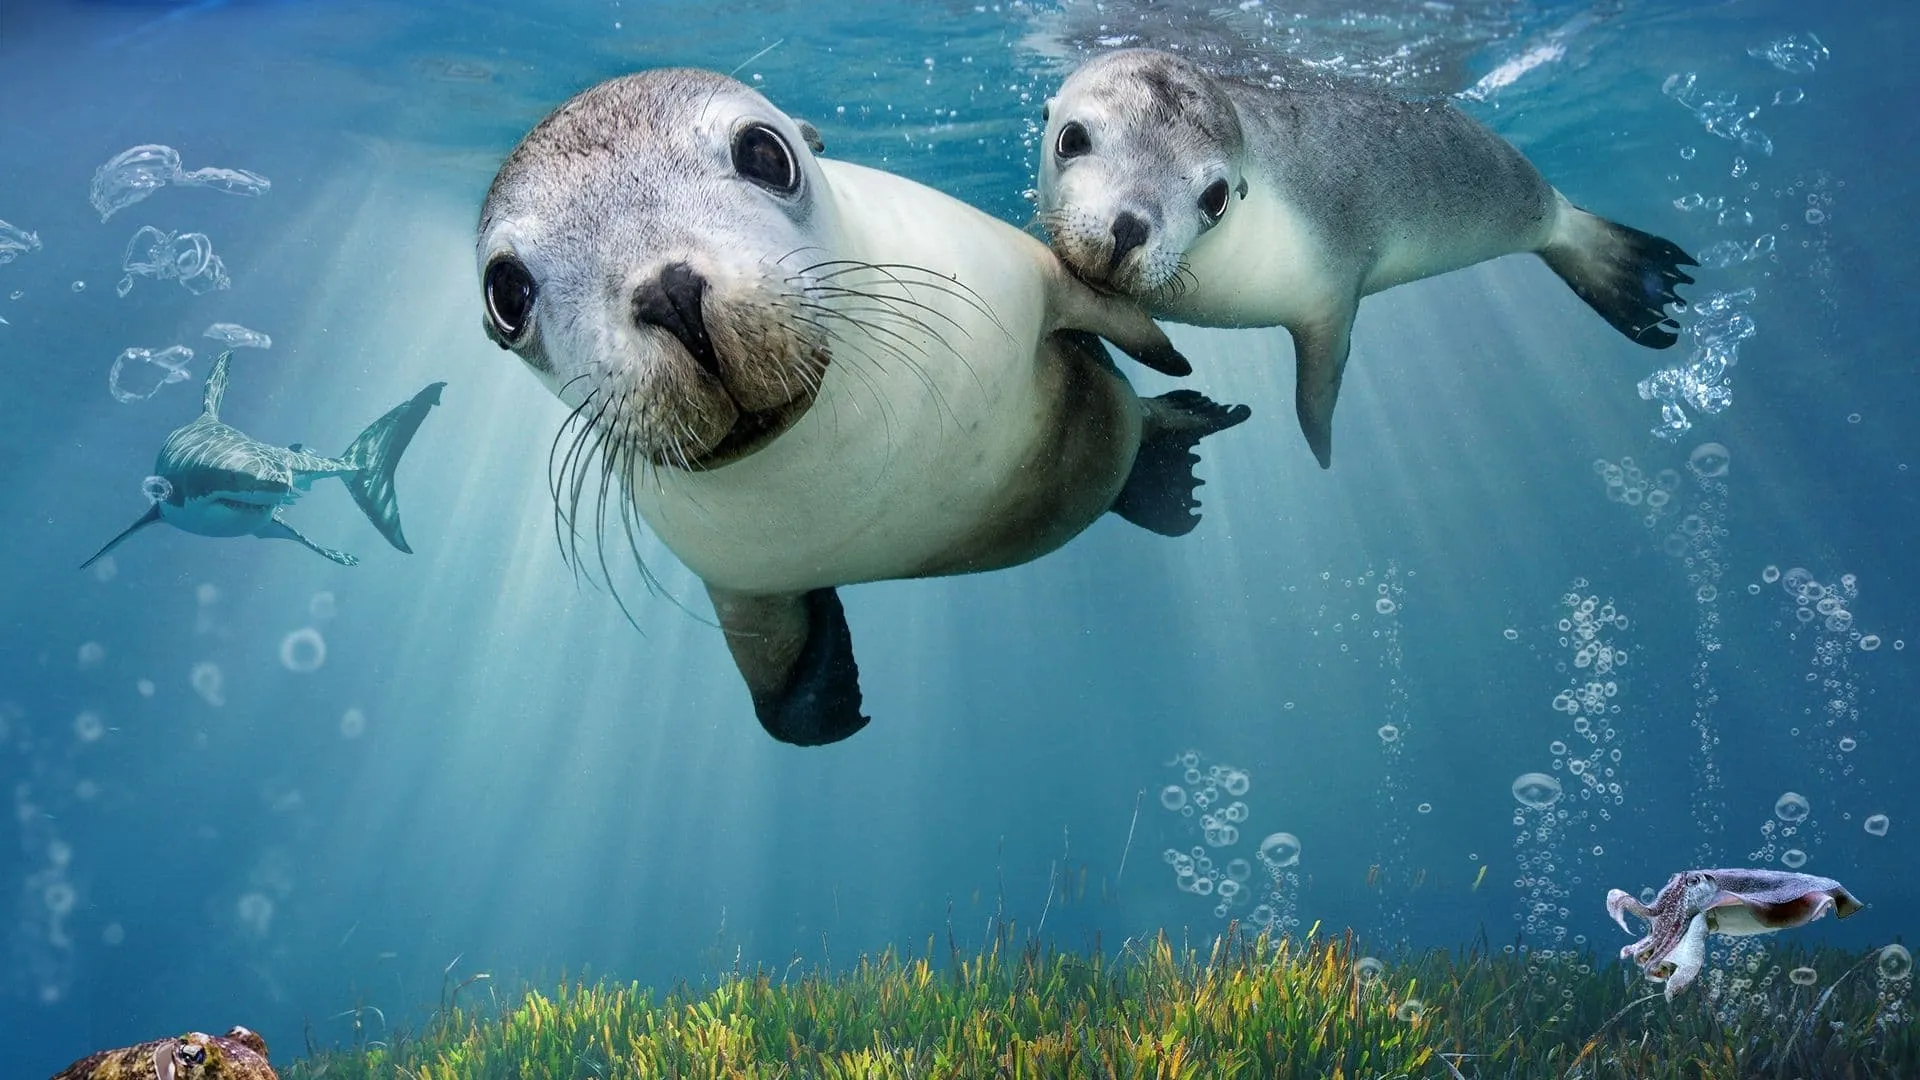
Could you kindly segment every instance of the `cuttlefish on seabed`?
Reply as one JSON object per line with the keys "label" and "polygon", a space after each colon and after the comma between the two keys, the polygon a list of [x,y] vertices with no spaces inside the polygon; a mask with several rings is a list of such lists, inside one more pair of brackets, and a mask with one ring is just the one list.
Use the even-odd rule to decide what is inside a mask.
{"label": "cuttlefish on seabed", "polygon": [[235,1026],[222,1037],[196,1032],[98,1053],[76,1061],[51,1080],[279,1080],[269,1063],[267,1045],[259,1035],[244,1027]]}
{"label": "cuttlefish on seabed", "polygon": [[1694,981],[1705,962],[1707,936],[1713,932],[1734,937],[1761,934],[1811,923],[1831,910],[1844,919],[1864,906],[1836,881],[1820,876],[1761,869],[1692,870],[1672,876],[1649,907],[1619,888],[1607,893],[1607,913],[1630,934],[1625,915],[1630,912],[1648,922],[1647,935],[1621,949],[1620,958],[1634,961],[1650,979],[1665,981],[1665,998],[1670,1001]]}

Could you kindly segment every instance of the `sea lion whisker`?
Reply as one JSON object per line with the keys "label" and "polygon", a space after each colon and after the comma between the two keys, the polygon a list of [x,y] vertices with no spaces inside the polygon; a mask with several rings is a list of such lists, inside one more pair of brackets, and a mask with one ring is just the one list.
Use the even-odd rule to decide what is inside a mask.
{"label": "sea lion whisker", "polygon": [[[865,263],[822,276],[823,281],[831,280],[863,268],[874,271],[890,282],[898,285],[908,293],[902,300],[925,307],[923,302],[912,296],[911,291],[915,286],[946,295],[968,306],[1005,333],[1005,330],[979,293],[963,283],[915,265],[900,263]],[[901,271],[910,271],[921,276],[917,278],[901,277]]]}
{"label": "sea lion whisker", "polygon": [[940,336],[940,332],[935,330],[932,325],[892,306],[898,304],[920,309],[939,318],[970,339],[971,335],[964,326],[945,312],[912,298],[837,286],[823,286],[809,291],[818,299],[861,299],[873,301],[879,306],[868,310],[885,310],[910,325],[931,336]]}
{"label": "sea lion whisker", "polygon": [[[927,371],[924,365],[906,350],[916,344],[889,327],[871,325],[835,307],[818,306],[819,318],[839,320],[860,329],[872,343],[886,351],[907,368],[951,415],[952,411],[937,383]],[[948,345],[948,351],[964,364],[966,359]],[[882,335],[893,340],[885,340]]]}
{"label": "sea lion whisker", "polygon": [[[873,271],[886,280],[907,289],[918,286],[945,293],[968,304],[978,313],[993,319],[991,310],[977,291],[957,280],[913,264],[899,263],[874,263],[851,260],[836,260],[821,266],[835,265],[839,268],[827,273],[814,275],[821,281],[831,281],[843,276],[863,270]],[[902,277],[900,271],[911,271],[921,276],[917,278]]]}
{"label": "sea lion whisker", "polygon": [[[577,577],[583,573],[585,565],[580,552],[580,503],[586,487],[588,476],[596,461],[601,462],[603,467],[609,455],[608,444],[611,434],[607,427],[597,426],[591,429],[592,438],[583,445],[583,453],[575,459],[570,475],[569,496],[566,514],[569,526],[569,548],[564,554]],[[594,542],[599,543],[597,531]]]}

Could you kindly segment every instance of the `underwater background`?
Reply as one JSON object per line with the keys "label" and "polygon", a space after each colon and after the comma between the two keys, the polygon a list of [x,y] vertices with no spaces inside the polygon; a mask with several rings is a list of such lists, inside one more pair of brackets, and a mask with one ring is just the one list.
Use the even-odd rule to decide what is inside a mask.
{"label": "underwater background", "polygon": [[[45,1075],[93,1049],[245,1023],[289,1058],[310,1031],[323,1044],[433,1008],[449,971],[509,984],[584,972],[662,985],[749,967],[842,966],[864,952],[1018,931],[1080,949],[1164,930],[1202,942],[1236,919],[1289,931],[1353,929],[1377,951],[1472,941],[1611,953],[1624,942],[1601,903],[1693,866],[1797,865],[1844,882],[1868,910],[1790,933],[1861,949],[1902,939],[1914,904],[1916,523],[1915,150],[1906,5],[1784,3],[977,4],[293,2],[4,2],[0,12],[0,267],[0,538],[0,774],[15,840],[0,847],[6,934],[0,1030],[29,1033],[21,1075]],[[766,738],[693,578],[656,544],[642,548],[664,596],[615,565],[639,628],[557,553],[545,469],[564,408],[483,336],[471,236],[484,188],[513,143],[562,99],[608,76],[669,64],[729,70],[823,132],[829,156],[896,171],[1026,226],[1042,102],[1083,54],[1121,43],[1178,47],[1247,73],[1281,51],[1406,94],[1446,94],[1521,148],[1574,203],[1674,240],[1701,260],[1682,344],[1659,354],[1624,342],[1535,259],[1517,256],[1389,291],[1361,305],[1333,470],[1318,469],[1293,423],[1286,333],[1167,327],[1196,369],[1179,383],[1124,364],[1145,392],[1186,384],[1254,409],[1253,421],[1204,445],[1201,527],[1175,540],[1105,519],[1053,556],[996,574],[843,589],[873,725],[847,743],[803,751]],[[84,573],[77,565],[146,508],[140,485],[165,434],[195,415],[218,321],[270,334],[270,349],[238,349],[222,417],[264,441],[333,449],[429,381],[449,384],[399,470],[411,557],[387,548],[337,486],[321,485],[289,515],[310,537],[364,557],[343,569],[293,545],[144,531]],[[246,169],[271,182],[257,197],[175,183],[103,220],[88,199],[94,170],[140,143],[177,148],[185,169]],[[207,237],[229,286],[122,269],[141,227]],[[1664,367],[1693,394],[1666,412],[1638,386]],[[124,351],[191,348],[184,377]]]}

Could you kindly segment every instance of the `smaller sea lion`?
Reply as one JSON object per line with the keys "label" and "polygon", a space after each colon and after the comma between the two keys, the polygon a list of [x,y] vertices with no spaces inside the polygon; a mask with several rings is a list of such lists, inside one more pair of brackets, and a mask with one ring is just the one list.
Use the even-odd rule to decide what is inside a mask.
{"label": "smaller sea lion", "polygon": [[261,1036],[245,1027],[236,1026],[220,1037],[197,1031],[124,1048],[98,1052],[76,1061],[54,1076],[50,1080],[279,1080],[269,1063],[267,1045]]}
{"label": "smaller sea lion", "polygon": [[1665,313],[1696,262],[1672,242],[1582,211],[1559,193],[1517,149],[1445,101],[1410,102],[1303,72],[1278,88],[1213,75],[1185,58],[1156,50],[1130,49],[1099,56],[1074,72],[1048,104],[1038,185],[1039,218],[1060,258],[1095,289],[1137,297],[1158,318],[1215,327],[1285,326],[1293,336],[1297,365],[1296,407],[1302,430],[1322,468],[1330,466],[1331,426],[1358,303],[1366,295],[1512,253],[1535,252],[1588,304],[1630,340],[1655,349],[1673,345],[1678,324]]}

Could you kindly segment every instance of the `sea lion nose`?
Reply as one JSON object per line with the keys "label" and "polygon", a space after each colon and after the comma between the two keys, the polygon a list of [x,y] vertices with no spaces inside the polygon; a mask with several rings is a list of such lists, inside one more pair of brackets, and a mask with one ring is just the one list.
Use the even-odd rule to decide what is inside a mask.
{"label": "sea lion nose", "polygon": [[1113,243],[1108,266],[1108,274],[1112,273],[1130,251],[1141,246],[1147,239],[1149,230],[1147,222],[1139,216],[1129,211],[1123,211],[1116,218],[1111,228]]}
{"label": "sea lion nose", "polygon": [[704,371],[716,377],[720,375],[718,360],[704,325],[702,309],[707,283],[693,268],[684,263],[673,263],[664,268],[656,279],[643,284],[635,290],[632,300],[632,316],[637,327],[653,326],[665,330],[678,340]]}

